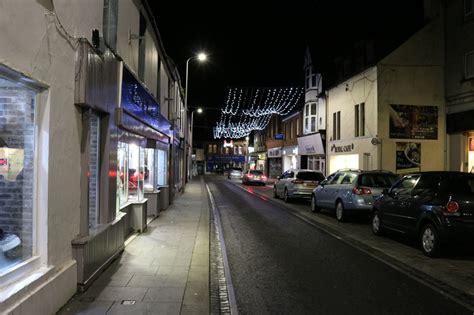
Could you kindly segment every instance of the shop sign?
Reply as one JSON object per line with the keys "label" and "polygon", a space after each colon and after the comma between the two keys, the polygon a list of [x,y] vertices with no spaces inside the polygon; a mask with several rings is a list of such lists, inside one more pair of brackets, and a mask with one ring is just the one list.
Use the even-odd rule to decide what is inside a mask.
{"label": "shop sign", "polygon": [[273,149],[269,149],[267,153],[268,153],[268,157],[271,158],[278,158],[282,156],[282,153],[281,148],[271,148]]}
{"label": "shop sign", "polygon": [[8,165],[8,159],[6,158],[0,158],[0,166],[4,166]]}
{"label": "shop sign", "polygon": [[474,138],[469,138],[469,151],[474,151]]}
{"label": "shop sign", "polygon": [[311,135],[307,136],[298,138],[298,150],[299,154],[304,155],[313,155],[317,154],[322,155],[324,154],[324,147],[323,147],[321,135],[318,133]]}
{"label": "shop sign", "polygon": [[275,134],[275,140],[284,140],[284,134]]}
{"label": "shop sign", "polygon": [[390,113],[390,123],[389,132],[390,138],[411,139],[438,139],[438,106],[425,106],[403,105],[395,105],[391,104],[389,109]]}
{"label": "shop sign", "polygon": [[331,152],[338,153],[352,152],[354,149],[354,143],[346,145],[338,146],[337,147],[334,143],[331,147]]}
{"label": "shop sign", "polygon": [[396,174],[405,174],[420,171],[421,167],[421,143],[405,142],[396,142]]}

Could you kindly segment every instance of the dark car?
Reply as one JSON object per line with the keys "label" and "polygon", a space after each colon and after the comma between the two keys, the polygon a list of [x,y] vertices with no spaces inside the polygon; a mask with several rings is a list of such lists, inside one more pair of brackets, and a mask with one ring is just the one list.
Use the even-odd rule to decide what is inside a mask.
{"label": "dark car", "polygon": [[382,235],[384,231],[390,230],[410,235],[418,238],[423,252],[427,256],[434,257],[439,255],[443,246],[453,240],[466,241],[471,241],[474,234],[474,174],[458,172],[423,172],[405,176],[398,181],[374,203],[372,213],[372,232],[377,235]]}

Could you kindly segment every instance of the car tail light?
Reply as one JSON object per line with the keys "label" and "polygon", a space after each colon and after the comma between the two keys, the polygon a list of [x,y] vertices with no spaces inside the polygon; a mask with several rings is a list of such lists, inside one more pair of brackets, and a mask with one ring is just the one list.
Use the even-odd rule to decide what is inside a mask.
{"label": "car tail light", "polygon": [[268,178],[264,175],[263,175],[260,177],[264,180],[266,180]]}
{"label": "car tail light", "polygon": [[296,180],[292,180],[291,183],[296,184],[303,184],[304,182],[304,180],[298,179],[294,179]]}
{"label": "car tail light", "polygon": [[369,188],[361,187],[355,187],[352,189],[352,193],[356,195],[359,195],[372,194],[371,190]]}
{"label": "car tail light", "polygon": [[457,213],[459,209],[459,204],[455,201],[450,201],[446,204],[446,208],[447,212],[453,214],[453,213]]}
{"label": "car tail light", "polygon": [[247,177],[249,178],[253,178],[253,174],[248,174]]}

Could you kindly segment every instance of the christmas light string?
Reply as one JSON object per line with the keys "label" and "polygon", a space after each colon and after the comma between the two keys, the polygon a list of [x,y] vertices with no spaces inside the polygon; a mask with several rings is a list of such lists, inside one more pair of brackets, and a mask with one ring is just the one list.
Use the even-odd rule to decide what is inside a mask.
{"label": "christmas light string", "polygon": [[226,104],[225,108],[221,110],[221,116],[219,121],[214,128],[214,138],[229,138],[234,139],[246,137],[254,130],[264,130],[268,124],[273,115],[285,115],[292,111],[300,100],[303,94],[303,88],[297,87],[290,87],[286,88],[229,88]]}

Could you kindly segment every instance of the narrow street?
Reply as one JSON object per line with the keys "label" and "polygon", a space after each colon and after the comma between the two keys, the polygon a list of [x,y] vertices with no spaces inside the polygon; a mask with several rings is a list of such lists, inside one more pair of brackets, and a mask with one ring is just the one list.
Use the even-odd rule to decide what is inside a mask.
{"label": "narrow street", "polygon": [[[238,309],[241,314],[380,314],[470,314],[469,310],[431,287],[426,286],[403,273],[296,217],[283,206],[278,206],[269,202],[265,196],[245,192],[238,182],[233,182],[221,177],[213,176],[206,179],[213,195],[220,214],[229,264]],[[251,192],[255,187],[250,186],[246,189]]]}

